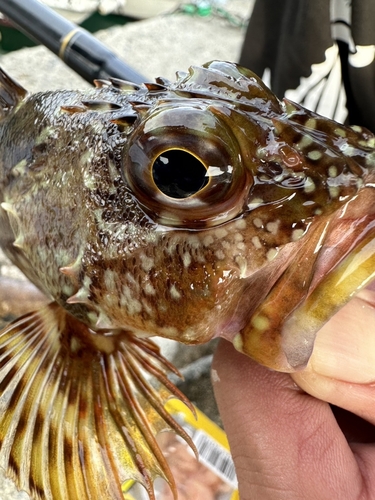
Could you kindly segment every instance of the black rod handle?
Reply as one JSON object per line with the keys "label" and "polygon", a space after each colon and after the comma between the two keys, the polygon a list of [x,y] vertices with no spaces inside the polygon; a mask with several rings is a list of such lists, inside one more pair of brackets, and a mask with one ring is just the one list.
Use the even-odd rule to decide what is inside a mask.
{"label": "black rod handle", "polygon": [[64,62],[86,80],[91,83],[97,78],[106,79],[110,76],[138,83],[148,81],[145,77],[133,69],[120,59],[103,44],[87,31],[64,18],[48,7],[36,0],[0,0],[0,11],[15,25],[29,37],[45,46],[60,57]]}

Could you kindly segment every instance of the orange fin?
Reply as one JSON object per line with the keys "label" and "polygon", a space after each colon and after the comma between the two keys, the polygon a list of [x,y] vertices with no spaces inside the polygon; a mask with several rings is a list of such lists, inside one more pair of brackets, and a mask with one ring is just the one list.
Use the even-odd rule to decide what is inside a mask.
{"label": "orange fin", "polygon": [[[71,316],[54,302],[39,311],[25,315],[0,332],[0,464],[15,481],[19,488],[27,491],[33,498],[51,500],[108,500],[123,500],[121,486],[126,480],[133,479],[144,485],[150,498],[154,499],[153,483],[156,477],[162,477],[168,482],[176,499],[176,487],[168,465],[155,439],[157,432],[172,429],[182,436],[193,446],[189,437],[163,407],[169,397],[178,397],[191,406],[187,400],[167,378],[168,370],[176,371],[160,354],[154,343],[147,339],[139,339],[129,332],[117,331],[98,334]],[[151,385],[147,373],[152,376],[158,387]]]}

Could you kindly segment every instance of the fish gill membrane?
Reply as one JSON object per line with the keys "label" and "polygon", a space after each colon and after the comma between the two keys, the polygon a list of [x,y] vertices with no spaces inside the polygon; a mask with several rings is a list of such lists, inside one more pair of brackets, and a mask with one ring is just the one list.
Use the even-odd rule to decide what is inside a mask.
{"label": "fish gill membrane", "polygon": [[35,499],[123,499],[122,484],[130,478],[141,483],[154,500],[154,478],[164,477],[177,499],[176,484],[154,436],[172,429],[194,447],[189,437],[163,407],[169,398],[180,398],[193,410],[192,405],[168,379],[168,372],[177,373],[149,337],[155,335],[197,345],[219,335],[232,341],[236,348],[269,368],[286,372],[302,370],[309,360],[317,331],[336,311],[374,278],[374,194],[375,136],[359,126],[347,127],[315,114],[287,100],[279,101],[255,74],[232,63],[216,61],[178,73],[175,83],[161,78],[141,86],[116,79],[96,81],[96,88],[83,92],[68,90],[30,94],[2,71],[0,75],[0,245],[7,256],[46,297],[24,302],[37,305],[0,330],[0,467]]}

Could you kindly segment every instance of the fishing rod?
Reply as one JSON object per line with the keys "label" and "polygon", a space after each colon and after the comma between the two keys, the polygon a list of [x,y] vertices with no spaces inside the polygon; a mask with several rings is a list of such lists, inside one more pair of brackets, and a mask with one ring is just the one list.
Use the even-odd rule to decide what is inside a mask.
{"label": "fishing rod", "polygon": [[36,42],[44,45],[59,57],[70,67],[91,84],[94,79],[106,79],[113,77],[122,79],[137,83],[144,83],[147,79],[129,66],[86,30],[67,20],[48,7],[36,0],[0,0],[0,11],[21,31]]}

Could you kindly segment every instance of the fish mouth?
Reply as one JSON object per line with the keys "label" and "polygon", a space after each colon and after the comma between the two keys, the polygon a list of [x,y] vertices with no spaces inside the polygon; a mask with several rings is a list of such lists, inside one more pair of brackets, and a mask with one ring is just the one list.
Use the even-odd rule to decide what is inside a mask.
{"label": "fish mouth", "polygon": [[375,290],[375,231],[373,199],[373,190],[369,188],[361,192],[354,203],[349,202],[335,215],[314,221],[307,235],[301,239],[292,259],[288,262],[283,271],[269,289],[261,303],[253,310],[247,324],[232,340],[236,348],[269,368],[285,372],[293,372],[303,369],[308,362],[313,350],[316,334],[325,323],[358,292],[367,286]]}

